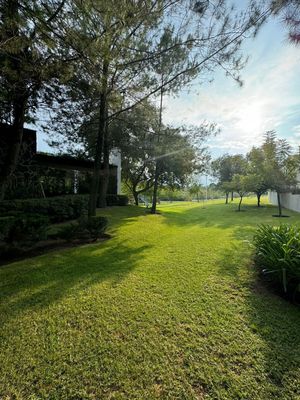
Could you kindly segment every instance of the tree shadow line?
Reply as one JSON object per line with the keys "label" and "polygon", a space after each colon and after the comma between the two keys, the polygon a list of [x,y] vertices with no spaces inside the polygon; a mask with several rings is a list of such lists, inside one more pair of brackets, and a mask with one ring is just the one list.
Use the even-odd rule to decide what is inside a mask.
{"label": "tree shadow line", "polygon": [[[264,360],[264,368],[263,372],[269,386],[275,392],[274,396],[281,396],[283,391],[289,390],[292,399],[300,395],[300,389],[290,384],[288,390],[286,380],[291,380],[299,374],[300,356],[300,337],[299,333],[300,319],[299,308],[267,290],[259,281],[251,255],[251,245],[252,238],[258,224],[263,223],[278,224],[288,222],[271,216],[278,207],[270,205],[265,205],[259,208],[254,205],[243,204],[244,213],[235,212],[236,204],[225,205],[212,203],[206,205],[204,210],[201,204],[197,207],[192,207],[179,213],[161,208],[165,223],[170,225],[185,226],[197,225],[204,228],[216,228],[229,231],[226,240],[232,238],[230,245],[223,251],[216,265],[221,281],[226,278],[235,291],[243,291],[242,295],[246,308],[244,316],[249,330],[260,338],[263,344],[260,348],[260,352]],[[300,223],[296,213],[289,211],[290,217],[288,223]],[[232,301],[239,301],[238,296]]]}
{"label": "tree shadow line", "polygon": [[133,248],[112,238],[109,242],[84,246],[74,249],[69,249],[27,260],[25,266],[23,261],[0,268],[0,306],[2,310],[0,317],[0,324],[4,324],[8,320],[15,317],[25,311],[32,310],[38,310],[60,301],[64,297],[97,283],[108,281],[114,286],[118,285],[133,269],[150,246],[146,245]]}
{"label": "tree shadow line", "polygon": [[[176,209],[172,210],[166,210],[162,208],[160,211],[164,217],[164,223],[171,225],[185,226],[194,225],[198,225],[206,227],[230,228],[234,226],[238,227],[244,224],[246,226],[256,225],[260,223],[262,217],[268,220],[268,222],[276,224],[282,221],[278,218],[273,218],[272,215],[277,207],[270,205],[265,205],[262,207],[258,207],[254,205],[244,205],[242,209],[246,212],[238,212],[237,207],[235,203],[227,204],[214,203],[210,204],[207,204],[204,209],[201,205],[189,208],[178,213]],[[290,212],[291,217],[288,222],[295,222],[295,213]],[[176,215],[176,219],[172,217]]]}
{"label": "tree shadow line", "polygon": [[[247,322],[248,329],[262,340],[264,345],[259,347],[264,360],[264,368],[263,372],[267,382],[276,392],[274,398],[281,395],[282,391],[286,389],[288,379],[292,382],[293,377],[299,376],[300,354],[300,337],[299,333],[300,319],[299,307],[296,306],[269,291],[260,281],[251,257],[249,261],[249,248],[241,251],[242,243],[235,243],[232,246],[224,251],[217,263],[220,276],[220,280],[229,277],[234,289],[242,292],[243,299],[245,303],[246,310],[244,315]],[[289,390],[291,393],[291,398],[296,398],[300,393],[299,388],[290,384]],[[253,270],[248,271],[250,275],[244,276],[240,272],[242,268],[252,268]],[[245,252],[248,256],[241,260],[241,255]],[[239,301],[237,296],[235,301]],[[244,246],[250,246],[244,243]]]}

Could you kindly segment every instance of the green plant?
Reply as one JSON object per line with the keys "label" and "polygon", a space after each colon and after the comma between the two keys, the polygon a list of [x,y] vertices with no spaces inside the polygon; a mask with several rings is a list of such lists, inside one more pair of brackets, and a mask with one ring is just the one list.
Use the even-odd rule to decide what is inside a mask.
{"label": "green plant", "polygon": [[110,194],[106,196],[107,207],[108,206],[117,206],[118,204],[118,195],[114,194]]}
{"label": "green plant", "polygon": [[10,228],[10,229],[7,241],[11,243],[16,242],[27,242],[38,241],[47,239],[47,229],[49,225],[49,220],[46,216],[38,214],[22,214],[14,217],[14,221]]}
{"label": "green plant", "polygon": [[96,216],[94,217],[87,218],[84,222],[85,227],[89,234],[92,239],[96,240],[102,236],[105,231],[107,227],[108,221],[106,217]]}
{"label": "green plant", "polygon": [[49,221],[47,217],[42,215],[36,214],[26,214],[16,213],[15,216],[0,217],[0,240],[6,243],[26,242],[37,241],[42,240],[47,238],[47,229],[49,225]]}
{"label": "green plant", "polygon": [[31,243],[47,239],[47,230],[50,222],[46,216],[35,214],[20,214],[20,213],[15,216],[0,217],[0,235],[1,247],[0,251],[1,255],[10,253],[14,253]]}
{"label": "green plant", "polygon": [[88,203],[88,195],[68,195],[64,196],[60,196],[41,199],[26,199],[0,202],[0,215],[7,215],[9,212],[14,214],[19,212],[26,213],[35,213],[47,216],[51,222],[61,222],[77,218],[84,214],[86,212]]}
{"label": "green plant", "polygon": [[75,222],[61,227],[54,236],[57,238],[63,239],[67,241],[71,241],[78,237],[79,230],[80,226],[78,223],[79,222]]}
{"label": "green plant", "polygon": [[107,206],[124,206],[128,205],[128,197],[127,195],[113,194],[108,194],[106,197]]}
{"label": "green plant", "polygon": [[260,225],[254,237],[254,242],[256,250],[256,262],[262,269],[263,273],[268,275],[276,282],[281,284],[285,293],[292,291],[294,292],[299,286],[300,280],[300,229],[293,225],[282,224],[281,226]]}
{"label": "green plant", "polygon": [[0,217],[0,240],[6,242],[10,234],[11,229],[15,222],[15,217],[11,216],[6,216],[4,217]]}
{"label": "green plant", "polygon": [[0,254],[3,258],[20,255],[29,247],[31,247],[32,243],[47,239],[47,234],[49,223],[48,217],[37,214],[24,214],[17,212],[15,216],[0,217]]}
{"label": "green plant", "polygon": [[[63,222],[81,217],[87,213],[89,197],[88,195],[64,195],[66,196],[61,196],[39,199],[21,199],[9,201],[0,201],[0,216],[14,215],[26,213],[33,213],[47,216],[52,223]],[[124,206],[128,204],[128,197],[125,195],[107,195],[107,206]]]}
{"label": "green plant", "polygon": [[120,206],[124,206],[128,205],[128,202],[129,200],[127,195],[119,195],[121,194],[117,195],[118,199],[118,204],[116,204]]}
{"label": "green plant", "polygon": [[91,239],[96,240],[102,236],[107,226],[107,218],[99,216],[91,217],[89,218],[85,216],[80,218],[76,221],[70,224],[64,226],[60,228],[55,236],[66,240],[71,241],[75,239],[86,239],[90,238]]}

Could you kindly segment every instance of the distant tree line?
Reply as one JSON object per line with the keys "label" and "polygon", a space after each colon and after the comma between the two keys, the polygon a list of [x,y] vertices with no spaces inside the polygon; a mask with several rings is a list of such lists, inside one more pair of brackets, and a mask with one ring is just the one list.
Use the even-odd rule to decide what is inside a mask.
{"label": "distant tree line", "polygon": [[262,195],[268,190],[276,191],[278,203],[278,215],[282,217],[281,196],[282,193],[291,191],[297,183],[297,175],[300,169],[300,159],[299,154],[292,152],[292,148],[285,139],[279,139],[274,131],[268,131],[265,135],[263,144],[258,147],[253,147],[249,153],[245,156],[241,155],[225,155],[213,161],[211,165],[213,175],[218,181],[218,185],[225,192],[227,205],[229,193],[237,192],[240,198],[238,209],[240,211],[243,198],[246,194],[251,192],[256,194],[257,198],[257,206],[260,207],[260,200]]}

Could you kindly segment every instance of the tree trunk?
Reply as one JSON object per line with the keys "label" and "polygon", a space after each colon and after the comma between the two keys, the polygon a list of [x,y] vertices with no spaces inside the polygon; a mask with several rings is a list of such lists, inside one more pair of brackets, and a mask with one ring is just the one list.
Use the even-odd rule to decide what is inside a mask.
{"label": "tree trunk", "polygon": [[261,194],[258,194],[257,192],[257,207],[260,207],[260,202]]}
{"label": "tree trunk", "polygon": [[5,156],[5,161],[2,167],[0,174],[0,200],[3,200],[4,198],[8,183],[10,178],[14,172],[17,166],[21,149],[23,137],[23,131],[25,115],[25,111],[27,102],[27,98],[24,96],[19,96],[15,101],[13,109],[13,122],[11,130],[11,137],[7,153]]}
{"label": "tree trunk", "polygon": [[108,67],[108,63],[104,62],[103,66],[102,87],[102,91],[100,95],[99,117],[98,126],[98,130],[96,142],[96,150],[95,155],[94,168],[91,185],[89,200],[89,205],[88,214],[90,217],[96,215],[97,200],[99,188],[99,183],[101,174],[102,160],[103,151],[104,143],[104,139],[106,120],[107,98]]}
{"label": "tree trunk", "polygon": [[[109,181],[109,146],[108,127],[106,122],[105,127],[103,145],[103,163],[102,174],[100,179],[99,198],[99,207],[101,208],[105,208],[107,204],[106,200],[107,192]],[[106,120],[107,122],[107,117]]]}
{"label": "tree trunk", "polygon": [[234,192],[232,190],[231,195],[231,201],[235,200],[234,199]]}
{"label": "tree trunk", "polygon": [[137,192],[134,190],[132,190],[132,193],[134,198],[134,202],[137,207],[139,204],[139,200],[138,196],[139,196],[138,192]]}
{"label": "tree trunk", "polygon": [[[157,199],[158,183],[159,178],[160,174],[160,164],[159,159],[156,159],[155,168],[155,173],[153,191],[153,197],[152,201],[151,214],[155,214],[156,212]],[[163,88],[161,88],[160,95],[160,102],[159,117],[158,136],[158,143],[159,141],[159,137],[161,132],[162,122],[162,117],[163,97]],[[163,82],[163,75],[162,77],[162,84]]]}
{"label": "tree trunk", "polygon": [[152,205],[151,210],[151,214],[155,214],[156,212],[157,201],[158,183],[160,173],[159,170],[159,160],[156,160],[155,169],[155,173],[153,190]]}
{"label": "tree trunk", "polygon": [[226,192],[226,197],[225,204],[228,204],[228,201],[229,193]]}
{"label": "tree trunk", "polygon": [[278,208],[278,214],[280,218],[282,215],[282,208],[281,203],[280,194],[277,190],[277,194]]}
{"label": "tree trunk", "polygon": [[241,209],[241,205],[243,197],[244,196],[240,196],[240,199],[238,207],[238,211],[242,210]]}
{"label": "tree trunk", "polygon": [[136,183],[132,186],[131,190],[135,201],[135,205],[139,205],[139,196],[140,194],[145,192],[149,190],[153,185],[151,183],[147,182],[146,186],[142,189],[138,190],[137,191],[138,183]]}

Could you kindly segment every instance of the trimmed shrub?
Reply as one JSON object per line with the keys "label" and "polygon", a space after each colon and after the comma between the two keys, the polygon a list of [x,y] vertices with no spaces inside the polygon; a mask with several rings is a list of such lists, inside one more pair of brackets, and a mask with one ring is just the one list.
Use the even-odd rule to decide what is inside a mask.
{"label": "trimmed shrub", "polygon": [[51,222],[56,223],[78,218],[79,217],[87,212],[88,202],[88,195],[70,195],[66,196],[53,197],[49,198],[17,200],[0,202],[0,215],[16,214],[20,212],[25,213],[35,213],[47,216]]}
{"label": "trimmed shrub", "polygon": [[71,241],[77,238],[79,238],[79,230],[80,226],[78,223],[74,222],[64,226],[60,227],[54,236],[53,234],[53,237],[56,238],[62,239],[67,241]]}
{"label": "trimmed shrub", "polygon": [[114,194],[110,194],[106,196],[106,200],[107,206],[117,206],[118,204],[118,195]]}
{"label": "trimmed shrub", "polygon": [[295,293],[295,291],[299,290],[300,278],[300,230],[297,226],[283,224],[279,226],[260,225],[254,237],[254,241],[256,252],[255,254],[256,262],[259,266],[264,274],[269,277],[276,284],[280,284],[280,285],[285,293]]}
{"label": "trimmed shrub", "polygon": [[[88,209],[88,205],[89,195],[68,195],[64,196],[36,199],[24,199],[8,201],[0,201],[0,216],[15,215],[22,213],[26,214],[30,213],[34,213],[47,216],[52,223],[62,222],[78,218],[86,214]],[[107,206],[128,205],[128,197],[124,195],[107,195]]]}
{"label": "trimmed shrub", "polygon": [[88,205],[88,199],[89,199],[88,195],[71,195],[69,196],[64,196],[52,198],[49,198],[49,216],[53,222],[61,222],[69,220],[78,218],[83,215],[87,213]]}
{"label": "trimmed shrub", "polygon": [[15,217],[13,216],[7,216],[5,217],[0,217],[0,240],[5,242],[9,239],[12,228],[15,223]]}
{"label": "trimmed shrub", "polygon": [[74,222],[60,228],[55,236],[66,240],[71,241],[75,239],[91,239],[96,240],[101,237],[104,233],[107,227],[108,222],[106,217],[96,216],[91,218],[83,217]]}
{"label": "trimmed shrub", "polygon": [[4,217],[0,218],[0,222],[1,226],[0,231],[1,240],[6,243],[25,242],[32,242],[47,239],[47,230],[49,225],[49,221],[47,217],[39,214],[17,214],[19,215]]}
{"label": "trimmed shrub", "polygon": [[89,233],[91,239],[96,240],[102,236],[107,228],[108,222],[107,218],[99,216],[95,216],[95,217],[88,218],[87,217],[83,223],[85,228]]}
{"label": "trimmed shrub", "polygon": [[128,205],[129,199],[127,195],[118,195],[118,205],[120,206],[124,206]]}
{"label": "trimmed shrub", "polygon": [[129,202],[128,196],[124,195],[108,194],[106,197],[107,206],[124,206],[128,205],[128,200]]}

